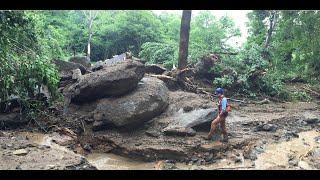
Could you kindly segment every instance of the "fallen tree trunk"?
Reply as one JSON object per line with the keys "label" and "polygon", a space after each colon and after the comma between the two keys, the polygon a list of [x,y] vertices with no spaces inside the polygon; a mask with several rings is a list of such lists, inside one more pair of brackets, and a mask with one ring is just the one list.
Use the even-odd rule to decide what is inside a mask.
{"label": "fallen tree trunk", "polygon": [[[151,77],[155,77],[165,82],[170,90],[172,89],[181,88],[190,92],[196,93],[199,94],[203,94],[209,96],[210,100],[213,101],[214,101],[214,97],[216,97],[218,96],[214,94],[204,90],[203,88],[200,88],[191,81],[189,77],[193,75],[193,73],[194,73],[192,68],[186,68],[182,70],[177,70],[174,72],[168,73],[172,76],[164,75],[150,75]],[[245,103],[245,101],[231,98],[228,98],[228,100],[236,102]]]}

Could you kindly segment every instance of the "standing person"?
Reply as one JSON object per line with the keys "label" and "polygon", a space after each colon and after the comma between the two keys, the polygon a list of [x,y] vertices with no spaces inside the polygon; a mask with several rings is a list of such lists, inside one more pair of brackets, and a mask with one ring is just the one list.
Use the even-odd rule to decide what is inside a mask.
{"label": "standing person", "polygon": [[226,118],[228,115],[228,111],[229,113],[231,109],[226,97],[224,97],[224,91],[222,88],[218,88],[215,90],[215,94],[218,95],[218,100],[219,98],[218,105],[218,114],[217,118],[213,120],[211,124],[211,128],[207,138],[209,140],[213,137],[214,133],[215,130],[217,125],[220,124],[220,126],[222,130],[223,140],[221,141],[226,142],[228,141],[228,137],[225,122],[226,122]]}

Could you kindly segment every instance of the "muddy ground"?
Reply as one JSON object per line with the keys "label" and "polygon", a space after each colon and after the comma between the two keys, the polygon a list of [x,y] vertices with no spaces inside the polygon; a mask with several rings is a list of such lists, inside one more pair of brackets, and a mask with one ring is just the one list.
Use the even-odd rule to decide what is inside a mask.
{"label": "muddy ground", "polygon": [[[62,109],[52,108],[37,122],[40,124],[30,123],[25,127],[0,131],[0,169],[320,169],[320,105],[319,100],[314,99],[310,102],[291,102],[283,103],[271,102],[264,104],[245,104],[233,103],[234,108],[227,120],[227,126],[229,133],[229,142],[221,143],[218,136],[209,141],[204,139],[208,132],[208,127],[199,127],[195,136],[166,136],[160,130],[168,125],[169,120],[165,118],[150,121],[139,129],[134,131],[112,129],[94,132],[91,129],[93,121],[88,114],[92,110],[88,104],[85,111],[64,117],[61,114]],[[196,105],[198,102],[191,102]],[[79,107],[70,107],[75,109]]]}

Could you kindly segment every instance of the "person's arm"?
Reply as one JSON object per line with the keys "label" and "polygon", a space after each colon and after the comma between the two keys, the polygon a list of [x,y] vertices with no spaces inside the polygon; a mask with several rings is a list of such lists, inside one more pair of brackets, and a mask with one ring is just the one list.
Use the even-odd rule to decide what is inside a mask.
{"label": "person's arm", "polygon": [[221,111],[220,115],[222,115],[225,111],[226,113],[227,102],[227,98],[223,98],[221,104]]}

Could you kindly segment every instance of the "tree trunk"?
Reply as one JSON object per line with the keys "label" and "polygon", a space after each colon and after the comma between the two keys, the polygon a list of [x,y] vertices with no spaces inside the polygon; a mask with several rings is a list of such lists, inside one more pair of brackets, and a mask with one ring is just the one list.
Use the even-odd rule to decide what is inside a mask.
{"label": "tree trunk", "polygon": [[93,11],[89,10],[91,11],[84,11],[84,15],[86,16],[88,24],[88,28],[89,34],[87,46],[87,56],[90,60],[91,50],[91,42],[93,34],[92,27],[93,29],[93,22],[96,17],[98,13],[98,12]]}
{"label": "tree trunk", "polygon": [[89,35],[87,47],[87,56],[90,60],[91,49],[90,42],[91,44],[92,32],[92,28],[93,18],[92,13],[90,13],[89,20],[89,28],[88,26],[89,31]]}
{"label": "tree trunk", "polygon": [[270,12],[269,23],[269,29],[268,29],[266,38],[264,47],[267,48],[269,45],[271,37],[275,27],[276,21],[276,11],[272,11]]}
{"label": "tree trunk", "polygon": [[183,10],[181,22],[180,35],[180,39],[179,54],[178,65],[178,69],[183,70],[187,65],[188,48],[189,38],[190,25],[191,17],[191,10]]}

